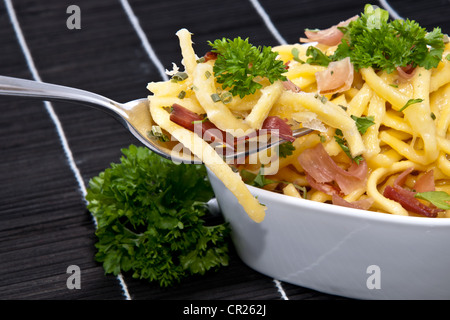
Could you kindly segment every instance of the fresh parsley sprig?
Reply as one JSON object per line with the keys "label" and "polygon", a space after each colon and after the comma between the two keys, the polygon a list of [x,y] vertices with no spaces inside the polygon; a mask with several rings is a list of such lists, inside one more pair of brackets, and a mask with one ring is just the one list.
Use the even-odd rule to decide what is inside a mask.
{"label": "fresh parsley sprig", "polygon": [[123,155],[120,163],[115,163],[95,177],[90,180],[87,192],[88,209],[98,221],[96,235],[98,239],[96,259],[103,264],[105,272],[117,275],[121,272],[130,272],[133,277],[159,283],[163,287],[170,286],[191,275],[204,273],[208,270],[228,265],[228,244],[229,226],[225,223],[209,226],[205,225],[204,218],[207,212],[206,203],[213,195],[204,166],[196,165],[175,164],[153,153],[146,148],[131,145],[128,149],[122,149]]}
{"label": "fresh parsley sprig", "polygon": [[263,86],[258,82],[258,78],[267,78],[272,83],[278,80],[287,80],[283,74],[286,70],[282,60],[277,59],[278,54],[272,51],[272,48],[267,46],[259,47],[254,46],[248,42],[248,38],[244,40],[238,36],[232,40],[224,38],[215,40],[214,42],[208,41],[208,44],[212,47],[212,51],[218,54],[213,69],[217,82],[221,84],[223,89],[231,88],[228,91],[234,96],[239,96],[242,98],[247,95],[255,93],[259,89]]}
{"label": "fresh parsley sprig", "polygon": [[440,28],[436,27],[430,32],[423,28],[415,20],[397,20],[389,21],[389,13],[385,10],[373,6],[368,4],[359,18],[349,23],[349,25],[340,29],[344,34],[343,38],[332,57],[333,60],[340,60],[346,57],[350,57],[351,61],[356,69],[371,67],[378,69],[384,70],[390,73],[398,67],[404,67],[411,65],[414,67],[419,66],[429,69],[436,67],[441,59],[444,49],[444,37]]}

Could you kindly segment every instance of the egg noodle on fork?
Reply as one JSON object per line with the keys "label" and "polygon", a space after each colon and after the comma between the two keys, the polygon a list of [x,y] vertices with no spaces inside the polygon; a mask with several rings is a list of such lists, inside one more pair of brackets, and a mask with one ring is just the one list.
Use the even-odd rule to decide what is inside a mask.
{"label": "egg noodle on fork", "polygon": [[[403,188],[415,193],[419,181],[432,181],[432,191],[450,192],[450,161],[447,156],[450,152],[449,128],[450,124],[450,61],[445,58],[450,52],[450,45],[446,44],[443,57],[436,68],[428,69],[417,66],[412,74],[405,78],[398,71],[388,72],[368,67],[355,71],[350,83],[330,92],[319,89],[318,76],[330,70],[335,65],[323,66],[305,63],[308,59],[307,51],[310,45],[297,43],[277,46],[272,49],[286,66],[285,80],[268,81],[263,78],[258,80],[262,87],[246,97],[232,96],[218,83],[213,70],[215,59],[199,59],[193,50],[191,34],[187,29],[181,29],[176,34],[179,40],[183,61],[184,71],[179,71],[175,64],[173,71],[166,72],[173,76],[183,76],[175,80],[148,83],[150,111],[156,124],[201,160],[225,185],[236,197],[251,219],[257,222],[263,221],[266,208],[250,192],[243,175],[249,172],[258,177],[264,165],[258,160],[252,163],[228,164],[201,135],[171,120],[171,107],[175,104],[210,121],[217,129],[231,135],[236,139],[256,133],[262,129],[264,121],[270,117],[284,118],[291,127],[312,127],[316,132],[294,139],[290,153],[281,155],[273,150],[269,151],[273,161],[276,157],[277,166],[264,172],[264,182],[260,187],[294,197],[399,215],[418,215],[384,192],[397,183]],[[308,172],[308,161],[317,163],[312,165],[330,164],[338,174],[334,181],[320,181],[316,173]],[[362,133],[355,119],[369,119],[373,122]],[[322,52],[333,53],[337,46],[314,44]],[[448,217],[447,209],[436,210],[436,217]],[[355,178],[357,172],[363,170],[364,165],[365,171],[364,178]],[[422,207],[430,204],[425,201],[417,199]],[[340,66],[332,70],[331,74],[341,72]],[[354,182],[350,188],[348,181]]]}

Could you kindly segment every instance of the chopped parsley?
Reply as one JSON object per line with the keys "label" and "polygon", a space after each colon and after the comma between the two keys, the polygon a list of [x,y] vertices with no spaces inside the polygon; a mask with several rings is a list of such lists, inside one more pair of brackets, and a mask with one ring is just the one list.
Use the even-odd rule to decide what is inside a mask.
{"label": "chopped parsley", "polygon": [[369,116],[365,117],[366,116],[360,117],[356,117],[358,116],[351,115],[351,118],[355,121],[358,131],[362,134],[360,135],[364,135],[369,127],[375,124],[373,116]]}
{"label": "chopped parsley", "polygon": [[186,80],[188,78],[188,74],[185,72],[178,72],[174,74],[171,79],[172,82],[178,82]]}
{"label": "chopped parsley", "polygon": [[400,112],[404,110],[411,105],[414,104],[423,102],[423,99],[409,99],[405,105],[400,109],[399,110]]}
{"label": "chopped parsley", "polygon": [[299,58],[299,51],[298,49],[294,47],[291,51],[292,56],[293,54],[293,59],[298,62],[303,64],[306,62],[304,61],[303,60]]}
{"label": "chopped parsley", "polygon": [[324,66],[327,67],[332,60],[331,58],[326,55],[319,49],[313,46],[309,46],[306,52],[306,56],[311,56],[305,61],[309,64],[314,65]]}
{"label": "chopped parsley", "polygon": [[335,140],[344,152],[350,159],[358,164],[365,159],[360,155],[355,157],[352,157],[350,150],[341,130],[337,129],[336,128],[334,139],[335,137]]}
{"label": "chopped parsley", "polygon": [[186,92],[183,90],[179,92],[178,97],[180,99],[184,99],[186,95]]}
{"label": "chopped parsley", "polygon": [[290,140],[279,145],[278,150],[279,155],[281,158],[285,158],[290,155],[292,155],[295,148],[292,142]]}
{"label": "chopped parsley", "polygon": [[265,175],[262,174],[263,170],[263,165],[257,174],[256,174],[250,171],[243,169],[239,172],[242,178],[245,183],[256,187],[262,188],[267,185],[270,184],[274,183],[278,183],[278,181],[266,178]]}
{"label": "chopped parsley", "polygon": [[307,191],[306,187],[297,185],[297,184],[287,181],[280,181],[269,179],[262,174],[263,170],[263,165],[257,174],[250,171],[243,169],[240,170],[239,173],[245,183],[259,188],[263,188],[267,185],[276,183],[277,184],[293,184],[301,196],[301,197],[306,199]]}
{"label": "chopped parsley", "polygon": [[[350,148],[348,146],[347,142],[343,136],[342,130],[336,128],[335,133],[335,137],[334,135],[335,140],[347,156],[351,159],[358,164],[365,159],[361,155],[354,157],[351,156]],[[355,121],[357,128],[361,135],[365,134],[369,127],[375,124],[373,116],[364,117],[359,117],[352,115],[351,118]]]}
{"label": "chopped parsley", "polygon": [[149,131],[147,132],[147,136],[151,139],[155,139],[160,141],[162,142],[166,142],[170,141],[170,138],[162,131],[161,127],[157,125],[153,125],[151,131]]}
{"label": "chopped parsley", "polygon": [[419,192],[415,194],[416,198],[428,201],[437,207],[441,209],[448,210],[450,210],[450,195],[447,193],[443,191],[432,191],[428,192]]}
{"label": "chopped parsley", "polygon": [[220,95],[217,93],[213,93],[212,95],[211,93],[211,99],[214,101],[212,102],[217,102],[221,101]]}

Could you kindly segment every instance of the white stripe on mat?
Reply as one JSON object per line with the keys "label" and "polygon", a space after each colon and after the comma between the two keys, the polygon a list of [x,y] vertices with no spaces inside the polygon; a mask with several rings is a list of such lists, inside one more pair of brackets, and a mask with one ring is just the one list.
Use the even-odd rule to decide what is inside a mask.
{"label": "white stripe on mat", "polygon": [[136,15],[134,13],[128,1],[126,0],[121,0],[121,4],[129,19],[140,39],[142,44],[148,55],[157,68],[161,76],[165,80],[170,80],[165,72],[165,68],[157,56],[143,30]]}
{"label": "white stripe on mat", "polygon": [[[262,6],[261,5],[258,0],[249,0],[263,20],[269,30],[281,45],[287,44],[287,42],[282,36],[278,30],[272,22],[269,16]],[[289,299],[285,292],[283,288],[282,282],[278,281],[280,280],[273,279],[273,281],[277,289],[281,296],[284,300],[289,300]]]}
{"label": "white stripe on mat", "polygon": [[281,45],[287,44],[287,42],[282,36],[272,22],[269,16],[262,6],[261,5],[258,0],[249,0],[257,12],[261,17],[266,25],[266,26],[272,34],[277,40]]}
{"label": "white stripe on mat", "polygon": [[[78,183],[80,192],[82,193],[83,201],[85,201],[86,187],[82,178],[79,170],[74,160],[72,152],[68,144],[64,131],[51,103],[47,101],[44,101],[45,107],[51,118],[55,126],[68,162]],[[7,10],[9,16],[17,38],[25,58],[30,71],[35,81],[42,81],[35,65],[17,18],[15,10],[10,0],[4,0]],[[121,274],[120,273],[117,277],[127,300],[130,300],[130,296],[126,285]],[[97,226],[97,220],[93,217],[96,228]]]}
{"label": "white stripe on mat", "polygon": [[380,4],[384,9],[388,11],[390,16],[394,19],[403,19],[397,11],[393,9],[391,5],[387,2],[389,1],[382,0],[379,0]]}

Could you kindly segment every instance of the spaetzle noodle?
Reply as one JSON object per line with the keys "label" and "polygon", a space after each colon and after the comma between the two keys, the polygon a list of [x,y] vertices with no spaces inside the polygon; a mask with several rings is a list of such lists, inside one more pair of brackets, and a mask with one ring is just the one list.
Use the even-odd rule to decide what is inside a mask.
{"label": "spaetzle noodle", "polygon": [[[239,172],[260,173],[263,166],[260,161],[233,165],[225,162],[205,140],[190,130],[171,121],[169,108],[174,104],[178,104],[210,121],[219,129],[231,134],[235,139],[259,131],[267,118],[273,115],[285,120],[293,129],[308,125],[316,131],[292,142],[292,153],[284,155],[277,154],[275,148],[270,155],[277,158],[277,168],[266,171],[266,178],[273,182],[261,187],[284,195],[315,201],[345,205],[397,215],[418,216],[397,202],[387,197],[383,192],[390,186],[401,181],[403,187],[413,190],[421,178],[432,170],[434,191],[450,191],[450,61],[444,58],[450,51],[450,45],[446,44],[443,57],[437,68],[429,70],[418,66],[410,79],[405,79],[396,71],[389,73],[368,67],[356,71],[351,86],[345,90],[324,94],[319,93],[316,76],[317,72],[326,72],[326,67],[299,62],[308,60],[306,52],[308,44],[289,44],[271,48],[288,67],[285,75],[289,83],[298,90],[291,90],[280,80],[271,83],[261,80],[262,88],[253,94],[242,98],[236,96],[230,101],[215,100],[210,97],[226,92],[217,82],[213,74],[214,60],[200,61],[194,51],[190,31],[183,29],[176,33],[179,39],[186,79],[175,81],[152,82],[148,84],[151,115],[156,123],[200,159],[226,186],[236,197],[251,219],[260,223],[264,218],[266,208],[251,194]],[[318,146],[322,147],[333,162],[346,175],[355,169],[354,159],[361,157],[367,171],[362,183],[347,192],[335,183],[312,182],[310,174],[300,162],[299,157]],[[355,118],[370,118],[373,122],[364,133],[359,131]],[[324,52],[332,53],[336,46],[316,45]],[[347,153],[336,138],[338,132],[348,148]],[[440,210],[436,217],[449,217],[449,210]],[[411,100],[416,102],[405,107]],[[410,174],[402,176],[406,170]]]}

